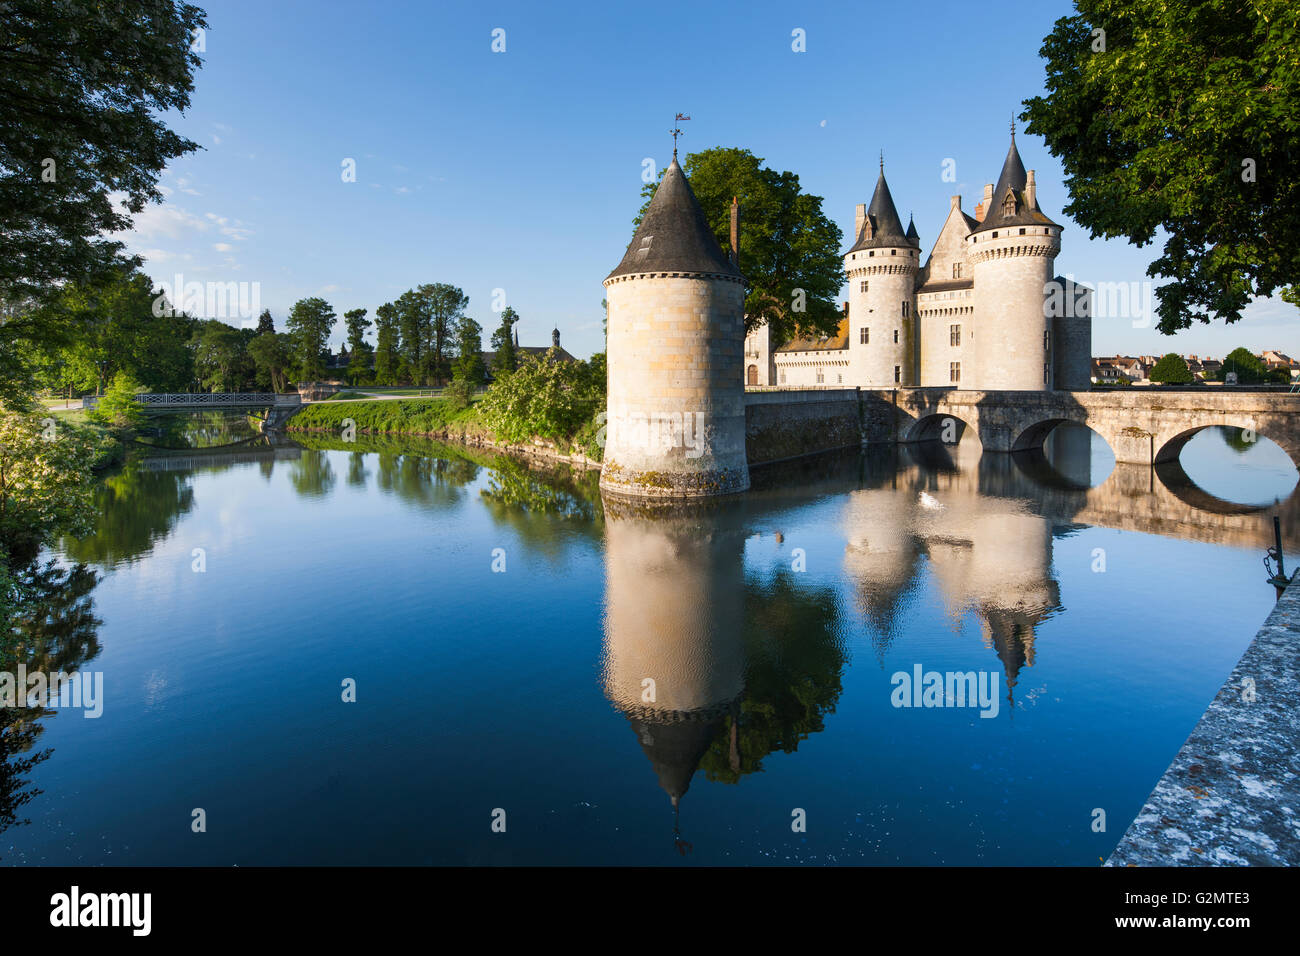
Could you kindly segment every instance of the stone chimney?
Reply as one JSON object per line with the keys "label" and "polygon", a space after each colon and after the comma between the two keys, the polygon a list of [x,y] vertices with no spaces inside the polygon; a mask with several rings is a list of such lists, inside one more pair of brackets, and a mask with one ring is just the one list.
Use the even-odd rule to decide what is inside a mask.
{"label": "stone chimney", "polygon": [[560,333],[557,327],[552,331],[552,346],[558,350],[560,347]]}
{"label": "stone chimney", "polygon": [[856,204],[855,213],[855,220],[854,233],[852,240],[855,244],[862,231],[863,223],[866,217],[866,211],[867,207],[866,203]]}
{"label": "stone chimney", "polygon": [[961,206],[961,195],[955,195],[950,198],[950,210],[960,210]]}
{"label": "stone chimney", "polygon": [[983,197],[981,201],[977,206],[975,212],[975,217],[978,222],[983,222],[992,199],[993,184],[985,184],[983,192]]}
{"label": "stone chimney", "polygon": [[1025,189],[1025,197],[1027,206],[1031,210],[1037,207],[1036,198],[1036,192],[1035,171],[1031,169],[1027,171],[1027,177]]}
{"label": "stone chimney", "polygon": [[733,196],[733,200],[731,208],[730,233],[731,259],[733,264],[739,267],[739,246],[740,224],[740,210],[737,197]]}

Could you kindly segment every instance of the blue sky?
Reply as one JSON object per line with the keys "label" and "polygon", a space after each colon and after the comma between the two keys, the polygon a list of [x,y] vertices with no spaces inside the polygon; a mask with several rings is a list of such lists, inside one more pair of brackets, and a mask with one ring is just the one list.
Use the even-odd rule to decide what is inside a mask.
{"label": "blue sky", "polygon": [[[927,255],[956,192],[970,214],[986,182],[995,181],[1007,147],[1009,117],[1042,88],[1041,40],[1072,5],[1056,0],[1001,0],[997,3],[677,3],[460,3],[209,0],[205,56],[190,110],[172,124],[205,148],[172,164],[162,178],[168,201],[141,214],[128,241],[155,280],[256,282],[280,329],[293,300],[320,294],[341,314],[357,306],[371,310],[421,282],[451,282],[469,294],[469,312],[488,330],[495,326],[493,289],[521,314],[520,342],[547,345],[554,325],[568,349],[581,357],[602,349],[602,280],[624,254],[637,208],[645,157],[662,166],[670,160],[672,116],[686,112],[684,152],[720,145],[749,148],[776,169],[794,171],[850,239],[855,203],[869,201],[883,148],[890,187],[904,217],[913,212]],[[1237,345],[1300,352],[1300,309],[1265,299],[1235,326],[1199,326],[1170,339],[1125,318],[1096,319],[1093,354],[1177,352],[1222,355]],[[1086,282],[1141,282],[1157,248],[1093,240],[1061,213],[1066,199],[1060,167],[1035,136],[1017,137],[1027,167],[1037,169],[1039,204],[1066,227],[1056,271]],[[342,163],[356,161],[356,182],[343,182]],[[791,50],[796,28],[805,31],[806,53]],[[505,53],[491,51],[496,28],[505,30]],[[956,183],[941,180],[946,159],[955,160]]]}

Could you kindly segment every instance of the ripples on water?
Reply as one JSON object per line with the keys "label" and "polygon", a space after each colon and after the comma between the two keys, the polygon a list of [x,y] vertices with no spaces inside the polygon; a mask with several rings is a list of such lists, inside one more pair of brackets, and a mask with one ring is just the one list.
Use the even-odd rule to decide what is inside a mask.
{"label": "ripples on water", "polygon": [[[104,672],[105,714],[95,721],[69,710],[22,724],[51,755],[19,769],[33,795],[0,838],[5,862],[178,864],[387,863],[1096,863],[1110,851],[1272,605],[1260,559],[1276,512],[1295,534],[1294,468],[1213,434],[1187,445],[1180,474],[1117,464],[1086,430],[1056,434],[1044,455],[979,455],[977,446],[884,448],[756,470],[750,494],[685,509],[601,502],[595,478],[427,443],[311,441],[139,459],[103,483],[96,533],[61,545],[61,557],[93,567],[72,585],[51,570],[28,665]],[[967,674],[994,694],[972,706],[895,706],[924,699],[905,685],[918,673]],[[207,811],[208,833],[189,831],[193,808]],[[344,680],[356,681],[356,703],[342,702]],[[1260,466],[1242,482],[1240,464],[1253,455]],[[506,833],[491,831],[496,809],[506,811]]]}

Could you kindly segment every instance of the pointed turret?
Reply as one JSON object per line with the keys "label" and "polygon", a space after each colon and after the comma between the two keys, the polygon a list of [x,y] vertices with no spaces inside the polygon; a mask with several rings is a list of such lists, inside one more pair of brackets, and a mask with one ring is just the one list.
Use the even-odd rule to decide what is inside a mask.
{"label": "pointed turret", "polygon": [[1027,172],[1019,153],[1015,140],[1013,127],[1010,146],[998,179],[984,212],[983,219],[973,232],[979,232],[1011,226],[1033,225],[1052,226],[1059,225],[1048,218],[1039,208],[1034,191],[1030,186],[1032,182],[1032,173]]}
{"label": "pointed turret", "polygon": [[878,179],[873,196],[855,243],[847,252],[852,253],[860,250],[892,246],[909,246],[913,244],[905,232],[885,177],[882,161]]}
{"label": "pointed turret", "polygon": [[718,243],[680,165],[674,158],[660,183],[623,259],[607,278],[644,273],[676,272],[740,277],[741,273]]}
{"label": "pointed turret", "polygon": [[909,224],[907,229],[906,236],[913,244],[919,248],[920,244],[920,240],[919,233],[916,228],[914,223],[914,219],[911,213],[909,213]]}
{"label": "pointed turret", "polygon": [[744,367],[744,314],[745,280],[734,262],[722,250],[675,156],[653,197],[620,264],[607,276],[607,427],[600,486],[603,492],[641,497],[698,497],[742,491],[749,487],[746,453],[744,384],[738,371]]}

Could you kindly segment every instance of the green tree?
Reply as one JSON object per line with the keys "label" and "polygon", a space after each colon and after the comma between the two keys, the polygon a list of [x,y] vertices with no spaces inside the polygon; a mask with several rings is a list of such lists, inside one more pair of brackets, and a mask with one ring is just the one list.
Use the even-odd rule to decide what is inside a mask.
{"label": "green tree", "polygon": [[425,297],[429,306],[431,339],[428,344],[434,384],[438,384],[443,380],[448,345],[457,334],[461,320],[465,318],[464,311],[468,305],[469,299],[461,289],[447,283],[435,283],[421,286],[416,290]]}
{"label": "green tree", "polygon": [[167,129],[160,115],[188,108],[195,70],[202,64],[192,41],[206,23],[201,8],[168,0],[120,0],[109,5],[91,0],[6,0],[0,22],[0,201],[0,220],[4,225],[4,255],[0,257],[0,299],[13,301],[27,295],[42,295],[58,280],[84,281],[126,263],[139,265],[138,257],[124,257],[122,244],[105,236],[130,227],[131,215],[162,199],[156,180],[168,161],[196,150],[197,144]]}
{"label": "green tree", "polygon": [[144,409],[136,396],[145,390],[142,385],[125,372],[119,371],[90,415],[93,420],[116,427],[132,427],[141,423],[145,416]]}
{"label": "green tree", "polygon": [[263,310],[259,317],[258,323],[256,329],[257,335],[268,334],[273,334],[275,331],[273,319],[269,310]]}
{"label": "green tree", "polygon": [[[738,198],[741,209],[740,242],[740,267],[750,284],[745,301],[746,331],[768,322],[777,341],[785,341],[799,334],[835,334],[842,317],[837,299],[844,281],[840,230],[822,211],[822,197],[802,193],[798,176],[791,172],[778,172],[762,165],[764,160],[745,149],[716,147],[687,155],[683,169],[722,249],[729,249],[732,198]],[[648,207],[656,186],[647,183],[642,191],[644,202],[634,222],[638,226]]]}
{"label": "green tree", "polygon": [[63,381],[55,382],[37,372],[40,383],[48,386],[72,384],[101,391],[120,369],[152,389],[163,391],[189,389],[193,380],[193,355],[188,345],[196,322],[172,310],[164,298],[155,295],[148,277],[136,271],[111,271],[95,282],[67,284],[41,302],[33,304],[15,323],[26,341],[28,367],[55,371]]}
{"label": "green tree", "polygon": [[1174,384],[1187,384],[1193,382],[1194,378],[1186,362],[1181,355],[1172,352],[1163,356],[1153,367],[1148,377],[1152,382]]}
{"label": "green tree", "polygon": [[298,373],[303,381],[314,381],[324,377],[325,365],[321,355],[328,348],[328,339],[337,317],[329,303],[319,297],[310,297],[297,301],[290,311],[286,324],[291,340]]}
{"label": "green tree", "polygon": [[258,334],[248,345],[248,353],[255,366],[255,380],[260,386],[269,387],[276,393],[285,393],[288,389],[288,383],[294,360],[292,343],[289,336],[272,332],[268,334]]}
{"label": "green tree", "polygon": [[204,320],[198,324],[191,343],[194,353],[195,374],[201,386],[211,392],[239,391],[252,384],[256,376],[256,364],[248,350],[256,334],[252,329],[237,329],[218,320]]}
{"label": "green tree", "polygon": [[89,530],[91,520],[92,468],[97,452],[96,442],[83,430],[72,429],[35,414],[0,409],[0,560],[6,561],[11,570],[35,558],[38,548],[57,533],[83,534]]}
{"label": "green tree", "polygon": [[1062,162],[1071,199],[1064,211],[1095,236],[1122,237],[1141,247],[1165,232],[1163,254],[1149,265],[1148,275],[1170,279],[1157,288],[1159,329],[1168,335],[1197,321],[1237,321],[1250,299],[1293,286],[1300,278],[1300,156],[1300,75],[1295,56],[1300,44],[1300,6],[1289,0],[1075,0],[1076,15],[1059,19],[1043,43],[1047,95],[1026,100],[1023,118]]}
{"label": "green tree", "polygon": [[352,384],[356,384],[369,373],[369,358],[371,350],[364,337],[366,330],[373,324],[366,317],[367,309],[353,309],[344,313],[344,317],[351,354],[351,359],[348,371],[349,378]]}
{"label": "green tree", "polygon": [[507,307],[501,312],[501,322],[490,338],[493,351],[492,370],[495,376],[505,375],[517,370],[519,362],[517,350],[514,343],[514,326],[520,318],[513,308]]}
{"label": "green tree", "polygon": [[425,298],[415,290],[408,290],[399,297],[394,304],[400,336],[401,365],[412,384],[421,385],[427,384],[428,362],[426,345],[430,337],[430,317]]}
{"label": "green tree", "polygon": [[448,389],[448,397],[457,408],[465,408],[469,406],[473,395],[486,379],[486,371],[482,356],[482,328],[478,322],[467,316],[460,316],[455,328],[455,341],[457,356],[453,364],[453,377]]}
{"label": "green tree", "polygon": [[1289,372],[1284,369],[1270,370],[1261,359],[1245,347],[1240,347],[1227,354],[1216,377],[1221,381],[1227,381],[1228,373],[1235,373],[1237,384],[1263,384],[1267,383],[1284,384],[1289,383]]}
{"label": "green tree", "polygon": [[375,384],[382,385],[395,385],[398,368],[398,347],[399,325],[395,304],[385,303],[377,308],[375,313],[376,341],[374,376]]}

